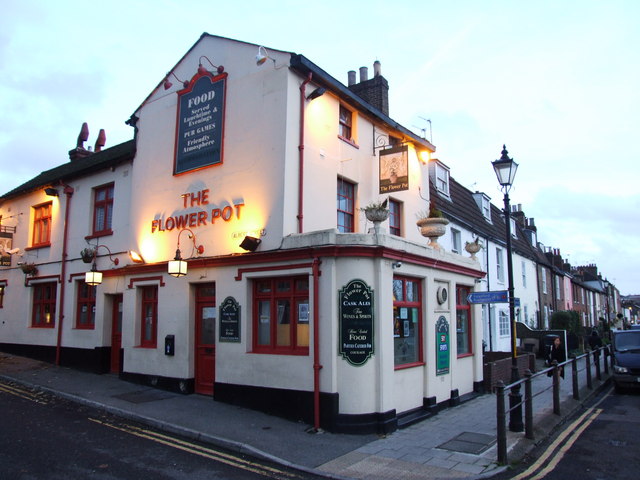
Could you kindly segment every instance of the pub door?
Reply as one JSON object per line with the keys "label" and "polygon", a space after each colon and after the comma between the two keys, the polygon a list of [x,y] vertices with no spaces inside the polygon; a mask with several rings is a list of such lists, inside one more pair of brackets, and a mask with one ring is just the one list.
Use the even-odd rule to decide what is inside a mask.
{"label": "pub door", "polygon": [[123,294],[112,295],[112,316],[111,342],[110,365],[110,372],[118,374],[122,371],[121,358],[122,319],[123,303]]}
{"label": "pub door", "polygon": [[195,392],[199,394],[209,395],[213,395],[213,389],[215,377],[215,334],[216,314],[215,291],[215,283],[196,284],[195,334]]}

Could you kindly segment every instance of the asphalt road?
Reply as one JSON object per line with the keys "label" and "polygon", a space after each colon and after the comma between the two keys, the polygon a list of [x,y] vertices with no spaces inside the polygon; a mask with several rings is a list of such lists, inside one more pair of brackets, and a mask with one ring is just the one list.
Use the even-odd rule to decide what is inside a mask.
{"label": "asphalt road", "polygon": [[45,393],[34,391],[18,385],[0,381],[0,476],[3,480],[16,479],[112,479],[137,480],[141,478],[166,479],[189,479],[254,480],[267,478],[288,480],[309,479],[316,477],[262,462],[204,444],[166,434],[88,407],[78,405]]}

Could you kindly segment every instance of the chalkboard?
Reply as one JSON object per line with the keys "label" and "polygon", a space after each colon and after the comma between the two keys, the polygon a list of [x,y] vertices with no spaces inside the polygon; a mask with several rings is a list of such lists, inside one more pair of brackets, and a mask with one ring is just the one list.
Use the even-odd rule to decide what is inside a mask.
{"label": "chalkboard", "polygon": [[352,280],[338,292],[340,329],[339,352],[346,361],[352,365],[357,366],[364,365],[374,352],[374,318],[373,314],[374,300],[372,289],[362,280]]}
{"label": "chalkboard", "polygon": [[227,297],[222,303],[219,308],[219,320],[220,324],[219,331],[219,338],[220,342],[240,342],[240,306],[236,300],[232,297]]}

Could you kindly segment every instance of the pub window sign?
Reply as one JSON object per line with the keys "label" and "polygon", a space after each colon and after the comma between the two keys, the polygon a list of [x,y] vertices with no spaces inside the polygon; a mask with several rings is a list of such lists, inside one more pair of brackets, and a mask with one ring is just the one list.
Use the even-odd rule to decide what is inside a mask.
{"label": "pub window sign", "polygon": [[226,80],[228,74],[224,73],[214,77],[210,72],[195,74],[188,87],[178,92],[178,103],[174,175],[222,163],[223,159],[223,141]]}

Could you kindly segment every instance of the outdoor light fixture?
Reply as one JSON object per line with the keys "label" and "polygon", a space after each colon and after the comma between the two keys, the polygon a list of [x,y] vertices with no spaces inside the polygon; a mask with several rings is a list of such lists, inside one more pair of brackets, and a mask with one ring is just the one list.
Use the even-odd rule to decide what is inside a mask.
{"label": "outdoor light fixture", "polygon": [[326,91],[326,89],[322,87],[318,87],[309,94],[306,98],[309,102],[323,95]]}
{"label": "outdoor light fixture", "polygon": [[[509,312],[511,336],[511,354],[512,360],[511,383],[515,383],[520,379],[518,370],[517,357],[517,344],[513,270],[510,213],[510,201],[508,193],[513,183],[518,165],[513,159],[508,157],[508,152],[504,144],[501,154],[501,158],[492,162],[493,167],[499,182],[504,192],[504,209],[506,232],[507,265],[508,277],[508,290]],[[520,384],[510,389],[509,397],[510,399],[510,413],[509,430],[517,432],[523,431],[524,427],[522,419],[522,406],[520,390]]]}
{"label": "outdoor light fixture", "polygon": [[196,244],[195,234],[189,229],[185,228],[180,231],[178,235],[177,247],[176,252],[174,259],[168,262],[168,274],[173,276],[177,278],[187,275],[187,262],[181,258],[180,244],[180,237],[182,233],[186,231],[189,232],[189,237],[193,242],[193,248],[198,254],[202,254],[204,251],[204,247]]}
{"label": "outdoor light fixture", "polygon": [[129,249],[128,254],[130,259],[135,263],[145,263],[145,261],[143,257],[137,252]]}
{"label": "outdoor light fixture", "polygon": [[208,71],[202,64],[202,60],[203,58],[207,60],[210,64],[211,66],[215,68],[218,74],[220,74],[224,72],[224,67],[222,66],[217,66],[213,64],[209,58],[203,55],[201,56],[200,57],[199,62],[198,73],[201,74],[208,73]]}
{"label": "outdoor light fixture", "polygon": [[104,248],[108,251],[110,260],[116,267],[119,263],[119,258],[112,258],[112,253],[109,248],[105,245],[97,245],[93,250],[93,260],[92,267],[90,271],[85,273],[85,283],[92,286],[96,286],[102,284],[103,274],[97,270],[96,260],[97,252],[100,247]]}
{"label": "outdoor light fixture", "polygon": [[55,197],[59,196],[57,189],[50,187],[44,189],[45,193],[45,194],[49,196]]}
{"label": "outdoor light fixture", "polygon": [[172,71],[168,73],[166,77],[163,85],[165,90],[166,90],[170,89],[173,85],[171,81],[169,80],[169,76],[172,75],[177,80],[182,83],[184,88],[187,88],[190,82],[181,80],[177,77],[173,71]]}
{"label": "outdoor light fixture", "polygon": [[239,246],[245,250],[252,252],[254,252],[258,247],[261,243],[262,240],[258,238],[250,236],[245,236],[243,240]]}
{"label": "outdoor light fixture", "polygon": [[276,60],[268,55],[267,51],[266,51],[265,47],[261,46],[259,46],[258,52],[255,58],[256,58],[256,65],[261,66],[259,65],[263,65],[266,61],[268,59],[272,60],[275,67]]}

